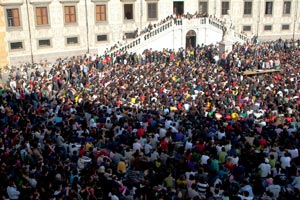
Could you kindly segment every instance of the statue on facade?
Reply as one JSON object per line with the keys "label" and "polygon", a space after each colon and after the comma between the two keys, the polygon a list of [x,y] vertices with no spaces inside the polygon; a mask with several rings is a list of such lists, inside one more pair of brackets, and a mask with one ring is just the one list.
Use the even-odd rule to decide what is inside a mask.
{"label": "statue on facade", "polygon": [[229,34],[227,32],[227,28],[225,25],[222,30],[223,31],[222,36],[222,41],[221,39],[222,42],[226,41],[226,34]]}
{"label": "statue on facade", "polygon": [[223,27],[222,42],[229,41],[231,36],[234,34],[234,27],[231,25],[233,24],[225,23]]}
{"label": "statue on facade", "polygon": [[[229,41],[230,36],[233,34],[234,34],[233,31],[234,27],[232,23],[229,15],[226,15],[225,18],[225,23],[223,25],[223,31],[222,38],[222,42]],[[230,12],[229,9],[228,12]]]}

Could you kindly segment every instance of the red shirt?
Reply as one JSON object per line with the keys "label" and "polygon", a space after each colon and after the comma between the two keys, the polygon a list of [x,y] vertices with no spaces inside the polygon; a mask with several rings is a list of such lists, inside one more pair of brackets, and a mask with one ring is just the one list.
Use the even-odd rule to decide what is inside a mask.
{"label": "red shirt", "polygon": [[137,137],[139,137],[139,138],[143,136],[145,134],[145,130],[143,128],[139,128],[137,131]]}
{"label": "red shirt", "polygon": [[197,149],[200,151],[204,151],[205,149],[205,145],[203,144],[196,144]]}
{"label": "red shirt", "polygon": [[164,140],[162,140],[160,144],[160,145],[162,149],[163,150],[168,151],[168,142]]}
{"label": "red shirt", "polygon": [[84,148],[82,148],[81,150],[80,148],[78,155],[79,153],[79,158],[81,155],[85,155],[85,151],[86,152]]}
{"label": "red shirt", "polygon": [[261,138],[262,139],[258,139],[260,140],[258,141],[261,146],[264,147],[267,145],[267,141],[265,139]]}
{"label": "red shirt", "polygon": [[182,106],[182,104],[180,103],[178,103],[177,108],[179,110],[181,110]]}

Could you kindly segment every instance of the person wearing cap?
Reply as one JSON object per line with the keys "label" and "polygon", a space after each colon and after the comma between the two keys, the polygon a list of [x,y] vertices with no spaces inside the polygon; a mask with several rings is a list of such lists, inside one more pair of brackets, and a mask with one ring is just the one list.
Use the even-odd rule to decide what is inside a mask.
{"label": "person wearing cap", "polygon": [[238,196],[245,200],[252,200],[254,197],[253,189],[251,185],[249,184],[247,180],[242,180],[240,184],[239,194]]}
{"label": "person wearing cap", "polygon": [[267,179],[266,180],[267,186],[265,190],[267,191],[265,192],[269,192],[272,193],[272,199],[273,199],[277,200],[279,197],[279,195],[281,191],[281,186],[278,184],[274,183],[274,182],[273,178],[269,178]]}
{"label": "person wearing cap", "polygon": [[269,163],[269,159],[268,158],[264,158],[264,162],[263,162],[258,166],[259,174],[259,175],[261,179],[265,179],[269,176],[271,175],[271,167]]}

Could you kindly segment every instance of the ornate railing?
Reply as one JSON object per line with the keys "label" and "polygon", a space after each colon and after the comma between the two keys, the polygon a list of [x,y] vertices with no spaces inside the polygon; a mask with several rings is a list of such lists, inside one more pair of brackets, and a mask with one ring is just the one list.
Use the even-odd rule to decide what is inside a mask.
{"label": "ornate railing", "polygon": [[[139,36],[118,47],[116,47],[105,53],[115,56],[118,51],[125,51],[132,50],[139,45],[161,34],[167,32],[165,31],[170,30],[176,26],[183,26],[183,20],[189,20],[185,18],[180,18],[178,19],[170,19],[147,32],[142,34]],[[226,28],[224,24],[220,21],[216,19],[207,17],[202,17],[204,18],[197,18],[198,21],[199,19],[200,25],[210,25],[222,31]],[[242,33],[234,32],[234,37],[235,37],[243,41],[248,41],[248,37]]]}

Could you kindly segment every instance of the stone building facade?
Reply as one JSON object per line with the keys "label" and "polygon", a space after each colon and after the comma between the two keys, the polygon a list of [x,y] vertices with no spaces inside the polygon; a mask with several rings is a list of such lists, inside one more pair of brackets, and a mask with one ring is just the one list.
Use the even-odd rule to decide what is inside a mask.
{"label": "stone building facade", "polygon": [[[82,54],[88,52],[92,54],[102,54],[105,50],[123,39],[125,34],[128,41],[132,37],[134,37],[134,33],[142,30],[151,23],[155,24],[170,15],[174,14],[179,15],[185,13],[206,13],[222,20],[225,20],[232,25],[235,31],[243,32],[250,36],[257,35],[259,39],[264,40],[278,38],[293,38],[297,39],[300,35],[299,14],[300,2],[297,0],[0,0],[0,65],[13,64],[17,64],[23,62],[39,62],[42,60],[47,60],[52,61],[58,57],[64,57]],[[210,41],[214,38],[208,38],[203,41]],[[204,37],[213,37],[208,34]]]}

